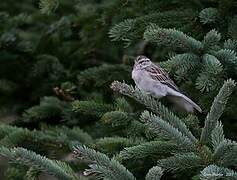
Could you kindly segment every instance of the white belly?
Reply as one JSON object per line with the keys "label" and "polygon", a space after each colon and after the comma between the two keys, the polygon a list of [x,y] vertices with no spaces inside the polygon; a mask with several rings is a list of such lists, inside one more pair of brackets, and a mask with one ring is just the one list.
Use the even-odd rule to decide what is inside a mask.
{"label": "white belly", "polygon": [[132,73],[132,77],[135,82],[136,86],[140,89],[144,91],[157,97],[162,97],[167,95],[167,91],[166,86],[157,81],[153,80],[145,70],[133,70]]}

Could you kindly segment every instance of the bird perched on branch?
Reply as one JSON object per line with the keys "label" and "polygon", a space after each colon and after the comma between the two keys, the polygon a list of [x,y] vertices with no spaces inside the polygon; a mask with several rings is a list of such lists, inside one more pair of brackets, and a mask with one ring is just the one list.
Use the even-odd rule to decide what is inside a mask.
{"label": "bird perched on branch", "polygon": [[139,89],[144,91],[150,94],[155,97],[159,98],[163,97],[167,97],[174,105],[180,109],[190,113],[193,113],[195,109],[200,112],[202,112],[201,108],[189,98],[182,93],[176,85],[173,80],[170,79],[167,72],[166,72],[158,65],[153,63],[150,59],[145,56],[138,56],[135,60],[133,69],[132,73],[132,77],[135,82],[136,85]]}

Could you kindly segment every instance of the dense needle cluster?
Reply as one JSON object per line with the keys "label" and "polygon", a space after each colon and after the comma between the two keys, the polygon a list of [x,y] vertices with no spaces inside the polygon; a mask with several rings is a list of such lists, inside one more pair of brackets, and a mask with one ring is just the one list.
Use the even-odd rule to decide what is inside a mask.
{"label": "dense needle cluster", "polygon": [[[198,179],[237,179],[236,109],[237,105],[236,91],[237,67],[237,3],[233,0],[193,0],[189,1],[183,0],[80,0],[76,1],[58,0],[25,0],[19,1],[1,0],[0,5],[0,158],[0,179],[22,180],[43,179],[81,180],[92,179],[121,180]],[[166,70],[180,90],[202,107],[203,112],[196,115],[176,112],[165,99],[157,99],[136,87],[131,76],[134,58],[138,55],[145,55]]]}

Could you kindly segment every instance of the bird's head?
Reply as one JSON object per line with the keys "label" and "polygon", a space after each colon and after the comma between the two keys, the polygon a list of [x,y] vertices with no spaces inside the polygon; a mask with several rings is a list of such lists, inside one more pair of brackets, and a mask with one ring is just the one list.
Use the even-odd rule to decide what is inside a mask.
{"label": "bird's head", "polygon": [[142,69],[147,67],[151,65],[152,63],[150,59],[145,56],[141,55],[139,56],[137,56],[134,61],[134,65],[139,68]]}

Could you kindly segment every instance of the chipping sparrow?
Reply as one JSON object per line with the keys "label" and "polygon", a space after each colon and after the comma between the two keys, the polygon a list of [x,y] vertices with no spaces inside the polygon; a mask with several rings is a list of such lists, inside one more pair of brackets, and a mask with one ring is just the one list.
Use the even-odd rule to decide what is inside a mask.
{"label": "chipping sparrow", "polygon": [[152,63],[150,59],[144,56],[138,56],[135,60],[135,62],[132,73],[132,77],[135,82],[136,86],[141,90],[145,91],[145,92],[150,94],[155,97],[159,98],[167,96],[170,101],[176,106],[180,109],[185,111],[188,112],[193,113],[195,108],[198,112],[202,112],[201,108],[195,103],[181,92],[180,91],[174,82],[170,79],[168,75],[159,65]]}

